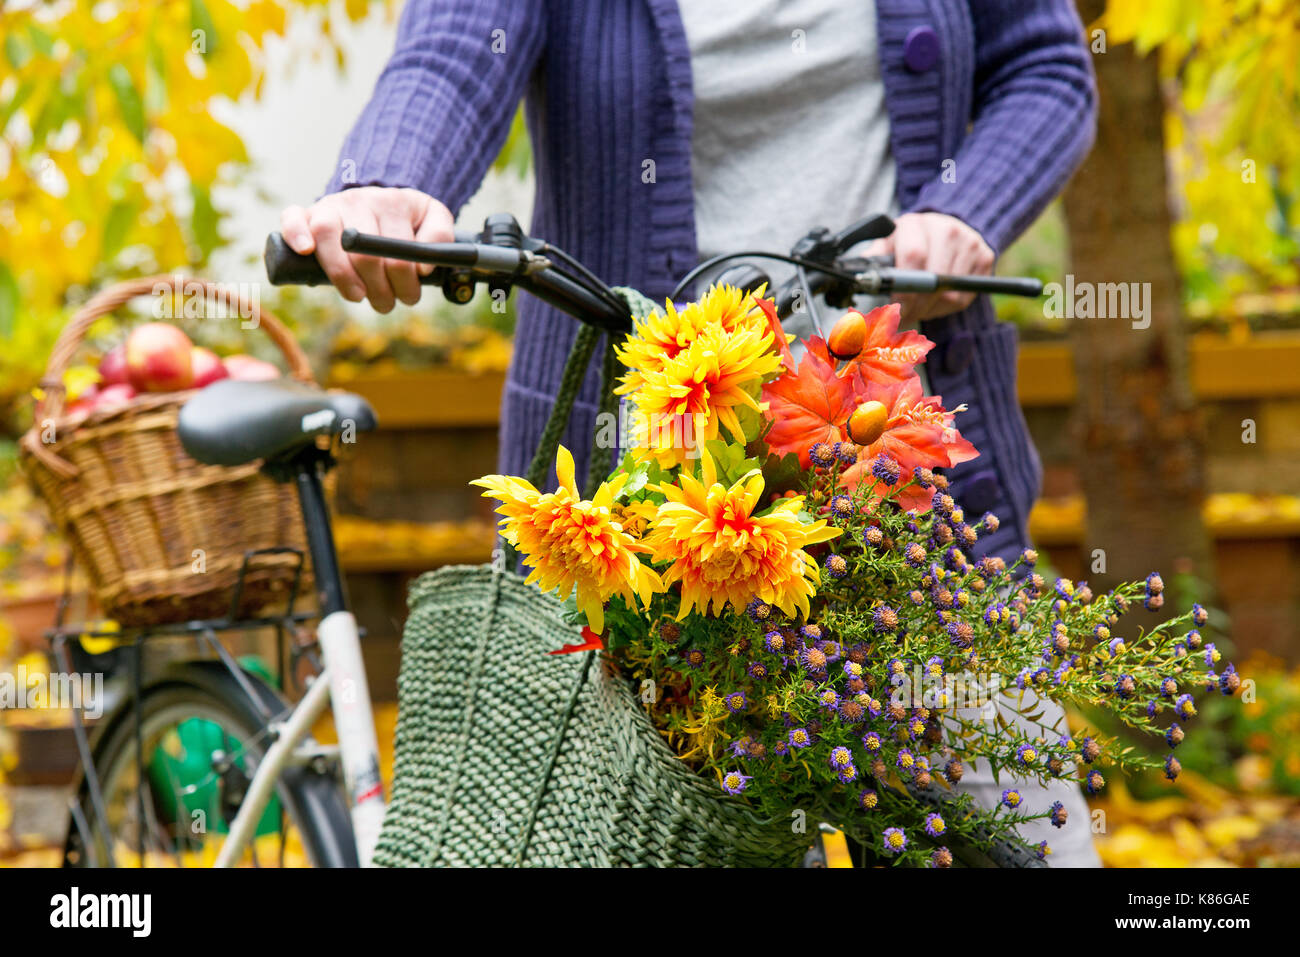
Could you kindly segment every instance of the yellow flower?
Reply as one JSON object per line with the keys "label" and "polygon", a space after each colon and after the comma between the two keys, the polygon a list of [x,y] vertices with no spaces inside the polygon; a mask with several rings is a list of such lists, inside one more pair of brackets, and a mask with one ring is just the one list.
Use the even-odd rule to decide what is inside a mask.
{"label": "yellow flower", "polygon": [[754,300],[764,297],[765,285],[749,295],[730,285],[713,285],[696,304],[705,324],[718,324],[728,332],[749,328],[763,330],[768,328],[766,317]]}
{"label": "yellow flower", "polygon": [[658,505],[651,501],[643,500],[614,508],[614,512],[625,532],[638,539],[642,536],[657,513]]}
{"label": "yellow flower", "polygon": [[619,360],[630,370],[622,380],[630,385],[629,391],[640,387],[646,374],[662,371],[665,364],[691,345],[702,332],[711,327],[719,327],[727,334],[744,328],[761,332],[767,329],[767,318],[755,303],[755,295],[762,295],[761,289],[754,295],[745,294],[733,286],[713,286],[698,302],[688,304],[679,310],[670,300],[665,303],[666,311],[654,313],[637,321],[633,333],[617,351]]}
{"label": "yellow flower", "polygon": [[764,480],[758,471],[727,488],[718,482],[713,459],[702,449],[702,482],[683,472],[677,486],[661,482],[659,489],[666,497],[643,543],[650,548],[653,562],[672,561],[662,578],[666,586],[680,581],[681,599],[678,621],[692,611],[721,613],[723,604],[729,601],[734,609],[741,609],[755,596],[792,616],[796,610],[806,616],[820,576],[816,564],[804,550],[806,546],[832,539],[842,533],[820,521],[805,525],[798,517],[803,498],[781,498],[767,515],[753,515],[764,491]]}
{"label": "yellow flower", "polygon": [[511,476],[489,475],[470,483],[487,489],[482,495],[500,500],[502,535],[523,554],[525,563],[533,568],[526,581],[535,582],[545,591],[556,591],[563,601],[576,589],[576,602],[595,632],[603,632],[603,603],[617,593],[633,606],[638,596],[643,604],[665,587],[657,573],[637,557],[638,544],[611,515],[611,507],[626,478],[623,474],[601,485],[590,501],[582,499],[576,488],[574,462],[571,453],[561,445],[557,452],[556,471],[559,487],[554,493],[540,493],[531,483]]}
{"label": "yellow flower", "polygon": [[764,406],[757,399],[763,380],[781,368],[781,359],[771,348],[774,337],[767,329],[739,329],[728,332],[716,324],[701,332],[686,349],[664,362],[662,370],[644,373],[637,380],[627,376],[617,391],[621,394],[633,393],[635,408],[631,421],[633,454],[653,456],[663,468],[672,468],[694,457],[705,442],[718,437],[722,427],[739,443],[747,441],[736,410],[743,406],[762,413]]}

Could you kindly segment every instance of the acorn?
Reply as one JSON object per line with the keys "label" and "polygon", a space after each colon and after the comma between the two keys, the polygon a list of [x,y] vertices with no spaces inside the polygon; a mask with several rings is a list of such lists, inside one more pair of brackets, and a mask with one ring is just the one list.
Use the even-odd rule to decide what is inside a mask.
{"label": "acorn", "polygon": [[885,430],[888,417],[888,411],[881,401],[869,400],[858,406],[848,419],[848,430],[850,438],[860,446],[869,446],[878,440]]}
{"label": "acorn", "polygon": [[860,313],[855,311],[849,311],[835,323],[828,337],[827,348],[831,355],[840,360],[850,360],[858,356],[864,347],[867,334],[866,318]]}

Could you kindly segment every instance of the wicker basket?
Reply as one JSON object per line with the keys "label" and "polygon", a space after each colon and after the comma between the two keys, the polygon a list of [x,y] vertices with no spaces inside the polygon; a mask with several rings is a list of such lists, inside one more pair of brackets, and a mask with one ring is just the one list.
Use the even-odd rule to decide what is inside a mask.
{"label": "wicker basket", "polygon": [[412,586],[402,646],[393,794],[374,858],[379,866],[790,866],[799,862],[811,839],[794,831],[790,819],[765,820],[693,771],[664,743],[626,681],[589,653],[548,655],[576,637],[559,601],[516,576],[485,566],[454,566],[423,575]]}
{"label": "wicker basket", "polygon": [[101,611],[126,627],[221,617],[230,612],[237,578],[250,550],[296,548],[305,558],[286,552],[249,557],[238,615],[248,615],[286,600],[301,570],[300,594],[311,590],[304,532],[294,486],[277,483],[259,471],[260,462],[233,468],[202,465],[184,452],[176,432],[178,411],[196,391],[139,395],[121,406],[94,412],[81,422],[64,416],[63,374],[91,325],[130,300],[165,290],[193,293],[196,282],[208,299],[252,317],[281,351],[294,378],[313,383],[309,361],[284,325],[275,317],[216,284],[177,276],[158,276],[117,284],[97,294],[76,313],[59,337],[49,361],[31,429],[19,443],[23,467],[88,574]]}

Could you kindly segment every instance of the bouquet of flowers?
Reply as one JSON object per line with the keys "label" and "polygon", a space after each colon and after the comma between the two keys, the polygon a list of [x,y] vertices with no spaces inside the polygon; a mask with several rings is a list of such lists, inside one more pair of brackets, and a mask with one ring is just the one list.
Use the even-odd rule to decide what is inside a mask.
{"label": "bouquet of flowers", "polygon": [[[809,338],[797,363],[771,301],[723,286],[691,304],[667,306],[639,319],[616,355],[626,369],[618,389],[632,408],[622,462],[587,498],[577,489],[573,457],[560,447],[555,467],[558,489],[545,493],[519,478],[491,475],[475,482],[499,503],[502,533],[530,570],[528,580],[570,602],[586,641],[556,651],[599,650],[632,682],[654,725],[688,766],[716,783],[720,794],[771,818],[808,816],[833,823],[899,864],[949,866],[957,848],[1017,840],[1017,826],[1036,817],[1067,825],[1063,806],[1037,807],[1011,785],[996,808],[979,808],[956,787],[973,759],[1021,779],[1077,778],[1092,795],[1103,788],[1105,766],[1163,767],[1170,780],[1180,772],[1175,750],[1196,710],[1192,692],[1202,685],[1231,696],[1241,680],[1197,630],[1208,617],[1200,606],[1143,634],[1125,630],[1121,618],[1134,601],[1159,610],[1165,587],[1158,573],[1097,596],[1084,584],[1038,574],[1032,549],[1013,558],[976,557],[981,534],[999,528],[996,515],[966,515],[941,472],[978,455],[939,396],[925,396],[916,369],[934,344],[916,332],[900,332],[898,306],[844,314],[827,339]],[[1039,698],[1102,706],[1124,723],[1162,737],[1163,760],[1095,733],[1077,734],[1027,713],[1025,723],[1007,721],[992,703],[999,692],[1014,701],[1028,689]]]}

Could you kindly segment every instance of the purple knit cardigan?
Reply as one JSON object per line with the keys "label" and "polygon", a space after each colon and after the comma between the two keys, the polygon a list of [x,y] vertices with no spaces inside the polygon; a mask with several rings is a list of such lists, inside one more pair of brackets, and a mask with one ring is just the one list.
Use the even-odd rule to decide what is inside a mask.
{"label": "purple knit cardigan", "polygon": [[[612,284],[628,285],[661,299],[697,260],[691,172],[692,76],[687,40],[675,0],[408,0],[400,22],[397,45],[364,112],[344,144],[328,193],[353,185],[415,186],[439,199],[456,213],[477,188],[507,133],[517,103],[524,97],[535,158],[538,197],[530,232],[558,244]],[[979,231],[995,251],[1004,250],[1057,193],[1091,146],[1095,123],[1095,87],[1082,30],[1071,0],[876,0],[878,36],[901,210],[951,213]],[[950,472],[956,497],[972,515],[992,509],[1003,522],[1000,531],[983,539],[979,552],[1010,556],[1028,543],[1027,516],[1041,484],[1041,466],[1016,401],[1016,330],[996,322],[990,302],[982,297],[961,314],[923,323],[922,331],[938,344],[926,366],[932,388],[950,408],[966,403],[957,425],[982,455]],[[503,396],[500,470],[522,475],[544,425],[575,330],[575,321],[527,296],[520,296],[516,350]],[[594,361],[564,441],[580,463],[589,455],[598,387]],[[918,32],[938,42],[938,57],[906,55]],[[873,211],[846,210],[845,221]]]}

